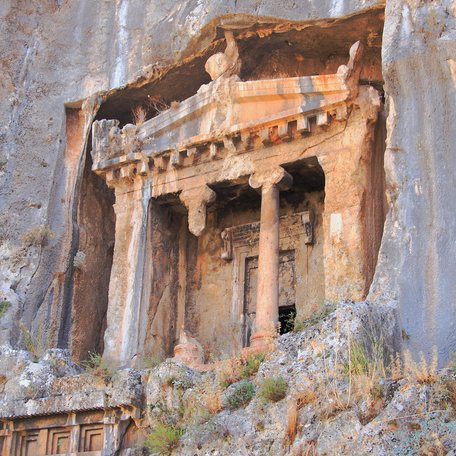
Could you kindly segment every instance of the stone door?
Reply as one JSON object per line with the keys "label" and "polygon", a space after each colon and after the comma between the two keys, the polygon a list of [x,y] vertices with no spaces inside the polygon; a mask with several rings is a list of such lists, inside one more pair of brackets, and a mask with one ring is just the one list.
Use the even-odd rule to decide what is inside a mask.
{"label": "stone door", "polygon": [[[254,329],[256,310],[258,267],[258,256],[252,256],[245,259],[244,303],[243,322],[244,320],[243,331],[243,346],[250,346],[250,336]],[[294,250],[290,250],[280,252],[279,275],[279,307],[290,307],[295,306],[295,290],[296,286],[295,263],[295,254]]]}

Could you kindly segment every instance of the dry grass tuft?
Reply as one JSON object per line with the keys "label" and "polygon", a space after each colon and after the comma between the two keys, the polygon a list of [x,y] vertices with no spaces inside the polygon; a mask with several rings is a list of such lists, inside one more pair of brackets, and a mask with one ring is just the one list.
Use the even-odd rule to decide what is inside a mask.
{"label": "dry grass tuft", "polygon": [[251,378],[257,373],[259,368],[266,356],[262,353],[256,353],[247,357],[237,356],[231,358],[223,362],[218,372],[218,381],[223,388],[227,388],[228,386],[241,380],[246,380]]}
{"label": "dry grass tuft", "polygon": [[218,380],[220,384],[223,388],[226,388],[232,384],[238,382],[241,378],[240,373],[242,365],[241,358],[239,357],[233,357],[223,362],[217,374]]}
{"label": "dry grass tuft", "polygon": [[391,380],[396,381],[402,379],[404,376],[402,363],[402,359],[401,358],[400,353],[396,353],[395,355],[390,358],[389,372]]}
{"label": "dry grass tuft", "polygon": [[157,114],[159,114],[169,109],[170,105],[163,100],[160,95],[148,95],[148,104],[151,110],[152,109]]}
{"label": "dry grass tuft", "polygon": [[293,444],[296,436],[298,423],[299,411],[297,402],[295,400],[291,400],[288,404],[287,413],[287,427],[286,438],[289,445]]}
{"label": "dry grass tuft", "polygon": [[422,352],[419,353],[419,360],[417,363],[407,349],[404,353],[403,369],[404,375],[409,381],[415,381],[419,383],[434,384],[437,380],[438,353],[435,347],[434,347],[431,359],[429,363]]}
{"label": "dry grass tuft", "polygon": [[221,388],[209,383],[205,385],[204,392],[204,400],[207,411],[212,415],[214,415],[221,411],[223,407],[222,400],[222,393]]}
{"label": "dry grass tuft", "polygon": [[48,240],[52,239],[55,235],[53,231],[49,227],[45,225],[42,225],[33,227],[25,233],[22,237],[22,241],[29,245],[33,245],[40,246],[44,245]]}
{"label": "dry grass tuft", "polygon": [[141,105],[138,105],[133,107],[131,111],[134,124],[139,126],[143,124],[147,119],[148,109]]}
{"label": "dry grass tuft", "polygon": [[296,402],[298,409],[300,409],[305,406],[316,401],[317,397],[316,391],[314,389],[310,388],[306,388],[294,394],[294,399]]}

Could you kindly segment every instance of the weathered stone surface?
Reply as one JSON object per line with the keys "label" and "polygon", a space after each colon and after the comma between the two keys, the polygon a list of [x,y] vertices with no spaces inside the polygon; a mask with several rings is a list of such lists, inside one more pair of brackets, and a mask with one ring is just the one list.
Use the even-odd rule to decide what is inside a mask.
{"label": "weathered stone surface", "polygon": [[372,296],[397,301],[404,330],[404,344],[415,352],[421,350],[428,354],[437,346],[442,364],[456,348],[456,286],[454,282],[456,245],[454,239],[455,227],[455,178],[453,158],[456,133],[451,121],[455,116],[455,71],[456,29],[455,6],[453,1],[427,2],[396,0],[387,2],[383,48],[383,69],[388,106],[388,133],[385,163],[389,207],[375,280],[371,292]]}
{"label": "weathered stone surface", "polygon": [[[387,352],[393,348],[398,327],[393,306],[374,306],[368,302],[359,303],[341,302],[335,311],[301,332],[287,334],[278,338],[278,351],[267,356],[260,366],[258,373],[244,381],[252,381],[258,394],[264,379],[282,377],[288,384],[286,397],[276,403],[267,402],[255,395],[250,403],[235,410],[214,408],[210,415],[207,406],[208,395],[221,392],[217,372],[200,373],[180,364],[169,360],[152,369],[139,372],[128,369],[117,372],[107,385],[85,374],[55,378],[42,399],[17,400],[18,409],[11,408],[12,394],[0,395],[1,413],[15,410],[15,414],[55,413],[58,406],[63,411],[87,408],[128,406],[123,408],[142,427],[152,426],[145,435],[159,422],[183,428],[184,433],[173,455],[263,455],[268,453],[290,456],[315,449],[321,454],[359,455],[416,454],[420,451],[438,451],[446,455],[456,444],[454,409],[447,388],[456,383],[453,373],[447,370],[438,375],[435,383],[420,383],[410,377],[393,381],[387,378],[380,378],[386,392],[381,405],[370,418],[366,419],[365,404],[372,399],[355,395],[342,411],[335,407],[333,391],[337,391],[345,401],[352,381],[352,389],[358,386],[359,378],[343,375],[336,380],[332,375],[336,366],[343,367],[349,359],[348,347],[354,343],[368,344],[381,340]],[[289,410],[299,393],[307,388],[319,388],[320,392],[327,392],[328,396],[317,396],[300,408],[297,418],[296,438],[288,445]],[[64,352],[55,352],[44,356],[39,362],[25,361],[23,355],[16,353],[27,370],[32,364],[45,365],[49,355],[72,366]],[[3,349],[5,360],[13,358],[11,349]],[[222,395],[231,394],[241,382],[229,387]],[[106,416],[104,423],[108,426],[117,421]],[[36,385],[41,387],[42,381],[37,376]],[[22,374],[18,372],[12,380],[18,380]],[[332,410],[330,417],[324,414]]]}
{"label": "weathered stone surface", "polygon": [[3,389],[0,399],[1,410],[0,414],[1,418],[68,413],[73,411],[114,408],[124,405],[130,407],[141,406],[144,394],[142,380],[139,372],[129,369],[118,371],[107,381],[101,378],[83,372],[81,368],[72,362],[68,351],[56,349],[48,350],[39,359],[34,359],[28,352],[15,350],[7,346],[0,346],[0,353],[1,365],[0,376],[5,378]]}
{"label": "weathered stone surface", "polygon": [[[21,332],[15,322],[21,317],[34,335],[40,333],[45,345],[67,346],[71,331],[70,286],[73,258],[78,249],[78,234],[73,217],[78,205],[78,191],[84,158],[83,150],[92,118],[102,99],[95,95],[133,81],[139,74],[154,77],[166,66],[206,50],[216,35],[216,27],[222,24],[235,29],[273,23],[274,27],[281,22],[323,20],[346,17],[382,6],[382,1],[308,1],[304,3],[267,1],[218,2],[194,0],[166,4],[148,3],[136,0],[123,0],[106,4],[91,0],[79,2],[35,1],[23,6],[9,0],[1,4],[2,32],[2,87],[1,131],[2,145],[0,173],[1,255],[2,298],[11,304],[7,315],[0,319],[0,336],[2,341],[19,341]],[[39,242],[24,246],[22,238],[31,231],[42,229]],[[94,96],[82,104],[81,115],[74,116],[84,99]],[[63,296],[64,304],[56,308],[59,297]],[[63,103],[67,103],[67,126]],[[52,314],[52,325],[46,318]],[[196,90],[201,82],[195,80]],[[77,128],[72,122],[77,117]]]}
{"label": "weathered stone surface", "polygon": [[[183,100],[210,80],[203,72],[191,73],[192,66],[202,70],[202,60],[224,48],[219,27],[241,31],[241,51],[251,34],[277,43],[285,30],[325,30],[373,10],[382,25],[381,8],[387,3],[382,59],[388,112],[386,174],[389,209],[377,270],[369,298],[373,304],[342,304],[337,312],[304,333],[280,337],[277,351],[261,367],[254,384],[271,375],[284,376],[292,389],[322,380],[322,372],[336,362],[346,362],[349,340],[383,335],[391,353],[401,331],[404,346],[429,354],[435,344],[442,365],[456,349],[455,243],[453,150],[456,138],[451,122],[455,104],[455,1],[425,2],[407,0],[235,1],[187,0],[167,3],[132,0],[67,2],[54,0],[23,2],[5,1],[0,5],[1,39],[0,135],[0,342],[45,347],[71,347],[78,358],[94,347],[125,364],[136,364],[148,352],[168,355],[176,337],[175,313],[180,324],[202,334],[204,341],[223,351],[237,336],[228,315],[213,305],[225,298],[232,269],[217,274],[220,232],[202,233],[205,226],[216,227],[214,214],[202,215],[202,205],[197,205],[193,234],[201,234],[199,241],[182,234],[185,218],[155,209],[147,219],[148,189],[143,185],[153,164],[140,155],[141,141],[135,141],[137,127],[129,124],[120,132],[115,123],[108,123],[116,147],[107,151],[110,160],[125,151],[135,164],[110,175],[107,183],[117,188],[117,234],[125,243],[116,243],[117,276],[125,281],[111,281],[108,331],[103,345],[107,297],[93,257],[104,256],[103,269],[110,268],[109,254],[89,247],[87,225],[82,224],[80,190],[90,158],[85,156],[92,122],[102,104],[100,119],[116,117],[116,109],[123,109],[122,126],[130,103],[139,103],[142,84],[157,80],[158,91]],[[340,127],[328,127],[328,112],[317,114],[316,123],[322,135],[305,146],[317,149],[326,177],[324,215],[322,198],[311,207],[319,207],[313,265],[305,299],[298,293],[303,313],[324,298],[364,298],[374,272],[383,223],[371,222],[381,213],[382,183],[373,191],[368,184],[382,182],[383,149],[370,169],[368,151],[381,145],[382,135],[372,126],[382,107],[377,90],[363,87],[352,112],[341,106],[333,114]],[[454,446],[454,417],[447,411],[429,410],[429,398],[438,394],[438,386],[403,381],[394,387],[385,409],[365,425],[366,404],[362,402],[324,422],[311,405],[300,410],[301,427],[291,449],[285,446],[286,402],[265,406],[255,399],[246,408],[233,412],[223,411],[204,424],[204,433],[188,429],[178,454],[293,454],[317,448],[319,453],[356,454],[406,454],[431,449],[448,452]],[[2,416],[43,414],[138,404],[143,397],[143,381],[137,371],[124,370],[109,383],[87,380],[63,351],[49,351],[36,362],[30,354],[6,346],[0,349],[0,407]],[[148,377],[148,402],[164,401],[172,419],[178,421],[183,399],[203,381],[215,381],[212,377],[167,364]],[[240,140],[250,148],[281,139],[287,144],[270,147],[278,155],[299,148],[286,142],[293,139],[282,125],[276,133],[243,133]],[[197,147],[156,158],[156,170],[181,173],[185,159],[200,160]],[[231,156],[215,178],[236,180],[255,171],[254,161]],[[341,48],[331,63],[331,49],[317,39],[318,46],[329,58],[304,57],[310,74],[336,72]],[[270,64],[268,77],[281,78],[280,72],[287,67],[273,51],[265,57],[258,51],[258,68],[248,72],[249,78],[262,79],[266,58]],[[347,161],[325,162],[325,147],[349,148],[357,141],[362,143]],[[229,154],[236,152],[236,140],[228,137],[207,147],[214,170],[222,147]],[[362,80],[382,86],[378,65],[368,60],[360,72]],[[97,306],[90,341],[84,344],[84,320],[76,312],[90,313],[90,306]],[[178,190],[163,175],[157,181],[161,196]],[[84,245],[89,266],[85,273],[73,260]],[[141,197],[126,211],[128,181]],[[74,291],[84,280],[83,306],[75,309]],[[369,47],[379,46],[381,31],[363,35]],[[188,286],[173,273],[188,261]],[[240,212],[240,223],[249,224],[260,211]],[[93,204],[99,220],[115,218],[100,206]],[[219,98],[231,90],[230,84],[220,84]],[[108,191],[95,178],[91,190]],[[331,293],[325,294],[314,279],[318,276]],[[149,265],[147,257],[160,257],[159,267]],[[221,117],[229,118],[230,105],[225,102]],[[348,134],[342,142],[336,137],[348,125]],[[309,132],[307,121],[297,125],[298,131]],[[96,235],[96,242],[102,244],[110,235]],[[185,246],[185,259],[177,250],[178,242]],[[342,43],[353,29],[333,40]],[[339,74],[353,72],[350,62]],[[350,387],[342,382],[341,391],[345,395]],[[325,250],[318,236],[328,239]],[[361,211],[358,201],[369,201]],[[291,60],[303,59],[290,51]],[[130,83],[125,92],[116,89]],[[294,50],[293,39],[285,44]]]}

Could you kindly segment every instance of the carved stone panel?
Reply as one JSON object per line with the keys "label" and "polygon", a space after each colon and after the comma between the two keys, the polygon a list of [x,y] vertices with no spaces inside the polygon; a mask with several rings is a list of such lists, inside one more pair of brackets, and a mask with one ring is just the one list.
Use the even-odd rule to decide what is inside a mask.
{"label": "carved stone panel", "polygon": [[56,428],[54,429],[50,429],[48,433],[47,453],[45,454],[54,455],[71,452],[70,451],[71,428]]}
{"label": "carved stone panel", "polygon": [[35,430],[29,431],[24,431],[20,433],[19,438],[19,450],[16,454],[19,456],[33,456],[38,454],[39,446],[38,438],[39,436],[39,431]]}
{"label": "carved stone panel", "polygon": [[[233,247],[246,246],[252,246],[258,243],[259,239],[260,226],[260,222],[251,223],[227,228],[221,233],[223,244],[223,249],[221,253],[221,258],[229,262],[233,257]],[[313,216],[311,212],[307,211],[284,216],[280,218],[280,239],[295,237],[305,234],[305,243],[310,245],[314,243],[313,225]]]}
{"label": "carved stone panel", "polygon": [[103,425],[87,425],[81,426],[80,437],[80,451],[98,451],[103,449]]}

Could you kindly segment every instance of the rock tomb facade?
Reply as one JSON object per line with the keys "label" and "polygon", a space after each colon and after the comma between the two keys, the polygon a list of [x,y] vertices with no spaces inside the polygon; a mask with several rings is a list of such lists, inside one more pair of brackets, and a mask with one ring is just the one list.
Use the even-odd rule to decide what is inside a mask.
{"label": "rock tomb facade", "polygon": [[[324,302],[344,299],[361,300],[365,298],[373,275],[380,238],[372,235],[372,226],[381,233],[383,221],[383,193],[378,204],[371,204],[374,183],[382,179],[377,157],[383,154],[380,113],[383,107],[380,93],[372,86],[359,84],[364,44],[357,42],[351,47],[348,62],[332,74],[262,79],[243,81],[238,76],[242,64],[232,32],[226,32],[227,50],[210,57],[205,66],[213,81],[202,86],[196,94],[139,125],[121,125],[119,120],[99,119],[92,124],[92,169],[114,192],[115,230],[105,329],[98,329],[104,339],[103,357],[121,367],[137,367],[146,356],[173,357],[202,370],[215,358],[243,350],[265,351],[273,347],[277,334],[291,330],[295,316],[303,319],[312,315]],[[1,415],[3,454],[105,454],[118,446],[132,420],[139,418],[135,396],[122,403],[107,404],[102,391],[96,389],[88,394],[95,403],[79,411],[72,398],[70,410],[53,403],[35,408],[33,413],[7,410]]]}
{"label": "rock tomb facade", "polygon": [[[98,120],[93,125],[93,169],[115,192],[115,238],[103,356],[122,365],[134,365],[148,353],[169,357],[184,330],[176,355],[194,362],[202,362],[201,350],[188,343],[188,334],[196,338],[207,351],[218,354],[234,352],[243,347],[265,349],[296,315],[308,316],[325,300],[335,301],[344,298],[359,300],[365,297],[371,280],[378,243],[369,244],[369,225],[382,218],[368,210],[378,114],[382,107],[379,93],[372,87],[359,85],[363,45],[359,41],[352,46],[348,63],[339,67],[337,74],[243,81],[235,74],[241,66],[232,33],[227,32],[227,51],[212,56],[205,66],[214,81],[201,87],[196,94],[139,125],[128,124],[120,129],[118,120]],[[148,318],[151,306],[159,313],[163,307],[172,308],[171,317],[152,329]]]}

